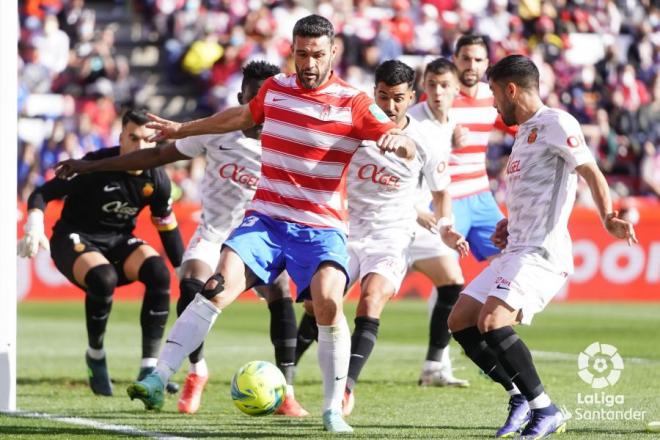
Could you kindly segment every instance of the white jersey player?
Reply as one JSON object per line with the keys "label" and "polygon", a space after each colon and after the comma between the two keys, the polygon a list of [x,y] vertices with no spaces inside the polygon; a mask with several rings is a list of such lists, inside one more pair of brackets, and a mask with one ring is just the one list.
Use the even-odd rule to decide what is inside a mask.
{"label": "white jersey player", "polygon": [[[434,284],[438,299],[428,302],[433,305],[430,318],[429,345],[418,383],[423,386],[448,386],[465,387],[469,386],[469,381],[454,377],[449,352],[450,333],[447,324],[447,317],[457,299],[464,281],[455,253],[443,243],[434,230],[437,220],[430,208],[431,198],[428,189],[422,187],[417,205],[418,213],[418,224],[415,234],[415,239],[410,252],[412,267],[426,275]],[[451,141],[455,125],[450,116],[451,105],[458,92],[458,73],[456,67],[448,60],[440,58],[429,63],[425,68],[423,86],[428,96],[426,101],[418,103],[410,109],[409,115],[417,120],[422,130],[432,141],[431,147],[436,153],[449,157],[451,149]],[[435,298],[434,291],[431,297]]]}
{"label": "white jersey player", "polygon": [[521,439],[540,439],[565,430],[566,418],[545,393],[528,348],[513,329],[513,325],[530,323],[534,315],[542,310],[565,283],[573,267],[571,245],[567,224],[575,199],[578,173],[586,180],[606,229],[613,237],[628,239],[629,243],[637,241],[631,224],[619,218],[612,205],[607,184],[586,144],[578,122],[566,112],[545,107],[539,96],[539,71],[530,59],[520,55],[511,55],[501,60],[489,70],[488,76],[497,109],[506,125],[519,124],[519,129],[507,167],[507,189],[506,200],[509,216],[498,225],[493,242],[505,250],[464,289],[449,318],[449,324],[455,338],[474,362],[495,381],[501,384],[510,395],[509,416],[503,426],[496,432],[496,437],[510,437],[520,432]]}
{"label": "white jersey player", "polygon": [[[427,147],[430,143],[417,122],[406,115],[410,103],[414,101],[414,70],[400,61],[391,60],[382,63],[376,70],[375,102],[398,127],[418,144],[413,157],[401,158],[391,154],[383,154],[366,141],[359,147],[350,163],[347,180],[349,219],[348,253],[349,257],[348,272],[350,283],[361,282],[361,293],[357,309],[351,347],[351,355],[343,406],[344,415],[350,414],[354,405],[354,388],[361,370],[372,352],[377,336],[380,316],[386,303],[399,289],[408,267],[408,251],[414,238],[417,214],[415,208],[420,181],[424,181],[436,203],[436,214],[447,221],[451,214],[451,204],[447,189],[451,180],[447,171],[448,154]],[[468,252],[467,242],[449,226],[441,223],[441,235],[446,242],[463,254]],[[441,243],[439,235],[434,235],[434,242]]]}
{"label": "white jersey player", "polygon": [[[200,156],[206,159],[205,173],[201,187],[202,195],[202,215],[201,220],[184,254],[180,273],[180,296],[177,305],[177,314],[181,313],[203,287],[204,283],[214,272],[219,262],[222,245],[232,230],[240,224],[243,219],[246,206],[252,200],[259,180],[262,150],[259,138],[261,126],[244,131],[238,131],[215,135],[204,135],[180,139],[174,144],[140,152],[138,156],[124,159],[121,163],[105,162],[96,165],[94,170],[109,169],[127,169],[146,168]],[[268,301],[272,320],[283,324],[271,326],[271,338],[275,347],[276,362],[289,382],[293,379],[295,348],[295,318],[288,285],[288,276],[284,272],[273,285],[256,287],[257,292]],[[203,389],[208,379],[208,369],[200,346],[188,356],[191,364],[178,405],[179,413],[195,413],[199,408]],[[243,67],[243,82],[238,98],[239,102],[247,102],[255,96],[264,80],[280,71],[277,67],[264,62],[252,62]],[[296,402],[290,385],[285,401],[278,410],[279,415],[304,416],[309,413]],[[65,162],[62,169],[73,166]],[[91,171],[79,168],[78,172]]]}
{"label": "white jersey player", "polygon": [[209,268],[215,268],[219,260],[221,245],[233,229],[241,223],[247,203],[252,200],[260,174],[261,144],[257,138],[247,136],[242,132],[231,132],[219,135],[202,135],[177,140],[175,144],[176,150],[187,158],[202,156],[206,159],[205,173],[201,184],[202,206],[201,219],[184,255],[184,262],[193,259],[203,261]]}

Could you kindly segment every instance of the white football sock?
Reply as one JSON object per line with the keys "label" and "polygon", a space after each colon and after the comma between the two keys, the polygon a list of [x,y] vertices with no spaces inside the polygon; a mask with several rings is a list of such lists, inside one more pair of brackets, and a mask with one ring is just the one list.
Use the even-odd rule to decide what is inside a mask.
{"label": "white football sock", "polygon": [[342,316],[341,320],[334,325],[328,326],[318,325],[318,359],[323,378],[324,396],[323,412],[329,409],[341,410],[343,395],[345,389],[350,357],[351,335],[345,316]]}
{"label": "white football sock", "polygon": [[189,373],[193,373],[199,376],[206,377],[209,375],[207,364],[204,358],[195,363],[191,363],[189,369]]}
{"label": "white football sock", "polygon": [[294,389],[293,385],[288,385],[287,383],[286,388],[286,396],[294,397]]}
{"label": "white football sock", "polygon": [[425,360],[423,366],[423,371],[434,371],[439,370],[441,369],[443,365],[441,361]]}
{"label": "white football sock", "polygon": [[443,367],[443,368],[447,368],[451,371],[452,366],[450,356],[450,349],[448,344],[443,350],[442,352],[441,361],[440,361]]}
{"label": "white football sock", "polygon": [[530,409],[536,409],[545,408],[551,405],[552,404],[551,400],[548,395],[544,392],[532,400],[528,402],[529,404]]}
{"label": "white football sock", "polygon": [[177,371],[186,357],[202,343],[216,319],[220,311],[213,303],[198,293],[194,299],[177,319],[168,336],[159,358],[156,370],[164,384],[168,381],[169,377]]}
{"label": "white football sock", "polygon": [[105,358],[105,352],[103,348],[99,349],[95,349],[90,347],[88,347],[87,352],[88,356],[92,359],[96,360],[100,360]]}
{"label": "white football sock", "polygon": [[141,368],[151,367],[155,367],[157,364],[158,359],[149,357],[150,358],[142,358],[141,363]]}

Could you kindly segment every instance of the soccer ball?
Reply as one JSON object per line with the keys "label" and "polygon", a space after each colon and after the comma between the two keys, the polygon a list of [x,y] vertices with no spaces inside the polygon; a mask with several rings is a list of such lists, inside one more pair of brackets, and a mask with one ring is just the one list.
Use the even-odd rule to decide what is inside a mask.
{"label": "soccer ball", "polygon": [[253,416],[261,416],[271,414],[281,405],[285,397],[286,391],[286,381],[280,370],[274,365],[265,361],[251,361],[240,368],[233,376],[231,386],[231,396],[234,403],[243,413]]}

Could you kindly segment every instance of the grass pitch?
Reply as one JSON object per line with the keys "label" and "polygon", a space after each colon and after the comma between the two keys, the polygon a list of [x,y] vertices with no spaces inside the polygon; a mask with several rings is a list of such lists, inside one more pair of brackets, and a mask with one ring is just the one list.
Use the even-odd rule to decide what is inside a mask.
{"label": "grass pitch", "polygon": [[[115,388],[115,396],[108,398],[93,396],[86,383],[84,356],[86,341],[82,303],[19,303],[18,334],[18,408],[32,416],[0,415],[0,439],[48,439],[125,438],[138,436],[200,438],[321,438],[331,436],[323,432],[320,418],[322,391],[314,345],[298,367],[296,390],[298,400],[314,415],[307,419],[291,419],[273,416],[256,418],[243,415],[234,407],[229,395],[230,379],[235,370],[249,360],[273,358],[268,332],[269,316],[264,303],[235,303],[219,317],[205,347],[211,375],[200,412],[193,416],[176,413],[176,397],[167,399],[163,412],[144,412],[141,403],[127,399],[124,388],[137,376],[140,352],[139,303],[118,303],[114,305],[106,339],[109,367]],[[537,367],[551,397],[573,414],[563,439],[660,439],[660,433],[645,433],[646,422],[660,420],[660,304],[554,304],[534,319],[533,327],[518,329],[535,356]],[[428,315],[426,304],[418,300],[389,303],[382,319],[379,340],[356,389],[356,407],[349,420],[357,438],[391,438],[476,439],[491,438],[505,417],[507,397],[503,390],[483,377],[452,341],[452,356],[457,376],[471,380],[469,389],[419,388],[416,383],[426,348]],[[616,345],[625,363],[620,379],[615,385],[596,391],[578,377],[577,355],[594,341]],[[607,420],[629,416],[634,411],[643,412],[644,420]],[[355,303],[349,303],[346,308],[351,323]],[[181,382],[185,374],[179,372],[173,379]]]}

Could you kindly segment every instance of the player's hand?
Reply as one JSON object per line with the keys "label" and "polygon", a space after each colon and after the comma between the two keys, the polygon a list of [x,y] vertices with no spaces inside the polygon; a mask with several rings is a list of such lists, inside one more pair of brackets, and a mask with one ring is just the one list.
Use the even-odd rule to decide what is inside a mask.
{"label": "player's hand", "polygon": [[386,134],[382,135],[376,143],[382,153],[389,152],[397,153],[397,156],[410,158],[410,157],[414,156],[414,149],[415,151],[414,142],[409,138],[401,133],[404,133],[399,129],[391,129]]}
{"label": "player's hand", "polygon": [[156,133],[149,138],[149,142],[157,142],[169,139],[178,139],[184,137],[180,133],[182,124],[177,122],[164,119],[150,113],[148,113],[148,117],[152,121],[146,124],[147,128],[155,129]]}
{"label": "player's hand", "polygon": [[432,212],[418,212],[417,217],[417,223],[424,228],[435,234],[439,233],[438,232],[436,226],[437,220]]}
{"label": "player's hand", "polygon": [[68,180],[74,177],[79,174],[83,174],[90,171],[88,169],[92,161],[85,160],[81,160],[69,159],[57,163],[54,167],[55,175],[59,178],[63,179]]}
{"label": "player's hand", "polygon": [[621,218],[618,211],[607,214],[604,222],[606,230],[613,236],[620,239],[626,239],[629,246],[633,243],[638,243],[638,241],[632,223]]}
{"label": "player's hand", "polygon": [[19,241],[17,249],[19,256],[26,258],[33,258],[38,252],[40,247],[48,251],[50,250],[48,238],[44,235],[43,212],[38,209],[32,209],[29,213],[24,229],[25,233],[24,237]]}
{"label": "player's hand", "polygon": [[491,236],[491,241],[498,249],[503,250],[506,246],[508,242],[508,228],[507,230],[508,223],[508,219],[504,218],[497,223],[495,231]]}
{"label": "player's hand", "polygon": [[468,139],[469,129],[459,124],[457,124],[454,129],[452,136],[452,149],[460,148],[468,145]]}
{"label": "player's hand", "polygon": [[445,226],[440,228],[440,235],[442,239],[445,244],[453,249],[458,252],[461,257],[466,257],[469,252],[469,244],[462,235],[451,226]]}

